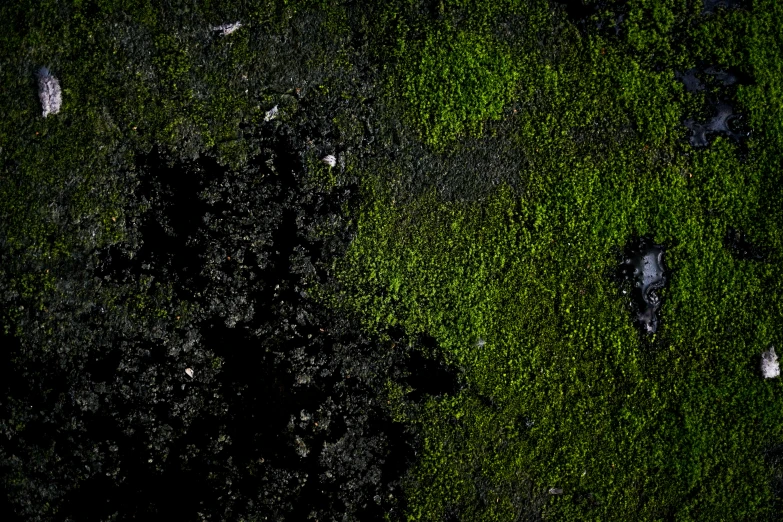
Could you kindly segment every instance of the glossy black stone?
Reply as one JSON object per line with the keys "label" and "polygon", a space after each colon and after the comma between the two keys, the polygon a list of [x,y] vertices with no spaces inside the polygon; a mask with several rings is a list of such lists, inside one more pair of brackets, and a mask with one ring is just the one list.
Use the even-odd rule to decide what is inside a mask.
{"label": "glossy black stone", "polygon": [[657,331],[659,323],[658,313],[662,303],[661,298],[658,293],[667,283],[667,275],[663,259],[665,251],[664,245],[655,244],[649,236],[630,241],[626,246],[618,272],[620,282],[631,282],[632,307],[636,326],[644,333],[651,334]]}

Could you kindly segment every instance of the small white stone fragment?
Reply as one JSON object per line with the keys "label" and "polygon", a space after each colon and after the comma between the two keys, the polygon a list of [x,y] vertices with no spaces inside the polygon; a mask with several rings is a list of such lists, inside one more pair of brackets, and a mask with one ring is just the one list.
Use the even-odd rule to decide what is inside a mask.
{"label": "small white stone fragment", "polygon": [[550,488],[548,492],[552,495],[559,495],[563,493],[563,489],[561,488],[556,488],[552,487],[554,488]]}
{"label": "small white stone fragment", "polygon": [[780,369],[778,359],[773,346],[771,345],[769,349],[762,353],[761,368],[764,378],[774,378],[780,376]]}
{"label": "small white stone fragment", "polygon": [[211,30],[221,32],[222,36],[228,35],[236,31],[243,25],[238,21],[233,23],[222,24],[218,26],[211,26]]}
{"label": "small white stone fragment", "polygon": [[265,116],[264,121],[268,122],[269,121],[275,118],[278,114],[278,107],[277,105],[265,113]]}
{"label": "small white stone fragment", "polygon": [[321,159],[322,162],[330,166],[330,167],[334,167],[336,164],[336,160],[335,156],[331,155],[327,155]]}
{"label": "small white stone fragment", "polygon": [[43,117],[47,117],[50,114],[56,114],[60,111],[62,100],[61,88],[58,79],[51,75],[49,70],[45,67],[41,67],[36,74],[38,79],[39,95],[43,111]]}
{"label": "small white stone fragment", "polygon": [[191,368],[187,368],[186,367],[185,372],[189,377],[193,378],[194,376],[194,372]]}

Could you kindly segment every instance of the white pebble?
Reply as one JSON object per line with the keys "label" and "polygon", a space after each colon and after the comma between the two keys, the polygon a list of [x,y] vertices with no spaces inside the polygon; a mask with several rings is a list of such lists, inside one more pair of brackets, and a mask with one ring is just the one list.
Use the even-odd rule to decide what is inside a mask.
{"label": "white pebble", "polygon": [[773,346],[770,346],[769,350],[762,352],[761,370],[764,378],[774,378],[780,376],[780,369],[778,359]]}
{"label": "white pebble", "polygon": [[39,96],[43,111],[43,117],[47,117],[50,114],[56,114],[60,111],[62,100],[62,95],[59,80],[50,74],[49,70],[45,67],[41,67],[36,74],[38,78]]}
{"label": "white pebble", "polygon": [[214,31],[219,31],[224,36],[228,35],[236,31],[242,26],[242,22],[236,21],[238,22],[224,24],[217,26],[213,26],[210,28]]}
{"label": "white pebble", "polygon": [[277,105],[265,113],[265,116],[264,121],[269,121],[273,119],[277,116],[278,112],[278,107]]}
{"label": "white pebble", "polygon": [[194,372],[191,368],[187,368],[186,367],[185,372],[189,377],[193,378],[194,376]]}

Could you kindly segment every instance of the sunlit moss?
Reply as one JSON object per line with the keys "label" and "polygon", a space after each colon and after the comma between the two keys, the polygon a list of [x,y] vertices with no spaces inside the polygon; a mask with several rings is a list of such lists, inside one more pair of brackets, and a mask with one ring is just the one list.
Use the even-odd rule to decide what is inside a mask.
{"label": "sunlit moss", "polygon": [[406,106],[406,112],[427,143],[434,146],[441,147],[461,136],[479,134],[485,121],[491,119],[498,119],[513,93],[518,89],[519,73],[516,69],[509,50],[489,36],[443,28],[439,28],[428,33],[422,42],[406,42],[402,52],[400,71],[391,86],[391,96],[400,96]]}

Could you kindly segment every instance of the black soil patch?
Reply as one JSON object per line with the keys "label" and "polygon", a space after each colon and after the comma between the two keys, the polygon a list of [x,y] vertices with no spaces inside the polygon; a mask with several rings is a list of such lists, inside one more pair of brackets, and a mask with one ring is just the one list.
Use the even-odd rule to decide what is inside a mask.
{"label": "black soil patch", "polygon": [[[19,477],[21,486],[8,492],[8,501],[22,517],[39,511],[45,494],[63,520],[108,520],[114,517],[150,520],[380,520],[389,515],[395,520],[405,508],[402,481],[421,444],[415,428],[393,422],[384,399],[389,379],[415,388],[408,398],[413,408],[432,397],[456,392],[460,384],[456,371],[446,365],[433,337],[409,338],[405,334],[368,336],[356,321],[317,304],[307,294],[314,281],[331,285],[327,269],[332,258],[348,247],[355,226],[342,216],[342,209],[359,191],[350,185],[326,193],[307,185],[303,160],[306,142],[291,132],[269,128],[254,138],[263,153],[235,172],[206,155],[189,162],[169,161],[157,150],[137,158],[137,199],[143,209],[127,219],[130,241],[94,252],[66,288],[74,292],[49,305],[49,313],[61,313],[70,328],[46,338],[42,328],[24,323],[34,346],[46,342],[58,348],[32,359],[12,336],[3,338],[0,360],[0,464]],[[19,419],[18,428],[5,430],[8,419]],[[44,461],[40,472],[29,464]]]}
{"label": "black soil patch", "polygon": [[425,395],[440,396],[445,394],[452,395],[456,394],[460,388],[459,376],[455,368],[446,364],[442,357],[437,352],[437,342],[433,337],[424,335],[420,338],[418,344],[425,350],[417,349],[410,353],[406,362],[407,376],[403,381],[414,389],[408,396],[411,400],[420,401],[424,399]]}
{"label": "black soil patch", "polygon": [[623,252],[623,257],[616,276],[623,287],[623,292],[627,292],[630,285],[631,305],[635,325],[642,333],[651,334],[657,331],[659,324],[658,313],[661,307],[662,301],[658,293],[667,283],[667,274],[663,260],[665,249],[664,245],[655,244],[651,237],[643,237],[629,241]]}

